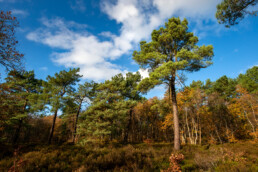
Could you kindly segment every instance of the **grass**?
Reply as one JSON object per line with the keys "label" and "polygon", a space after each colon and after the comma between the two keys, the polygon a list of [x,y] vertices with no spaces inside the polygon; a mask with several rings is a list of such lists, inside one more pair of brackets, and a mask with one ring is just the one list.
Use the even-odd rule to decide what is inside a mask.
{"label": "grass", "polygon": [[[22,148],[16,157],[12,156],[11,148],[6,149],[9,153],[5,151],[5,154],[0,156],[0,171],[8,171],[14,164],[15,159],[16,161],[16,170],[23,171],[31,171],[35,172],[40,171],[111,171],[158,171],[166,169],[169,167],[169,157],[173,150],[173,145],[168,143],[155,143],[149,144],[141,143],[143,144],[127,145],[112,144],[95,146],[89,145],[84,146],[68,145],[35,146],[27,145]],[[257,143],[249,141],[230,144],[203,146],[187,145],[183,146],[180,153],[184,154],[185,158],[180,164],[183,171],[258,171],[257,158],[258,156]]]}

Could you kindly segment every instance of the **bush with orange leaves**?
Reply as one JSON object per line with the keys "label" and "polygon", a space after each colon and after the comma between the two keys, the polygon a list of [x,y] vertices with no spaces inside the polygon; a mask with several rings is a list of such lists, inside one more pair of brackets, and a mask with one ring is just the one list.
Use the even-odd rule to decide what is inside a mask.
{"label": "bush with orange leaves", "polygon": [[175,154],[172,153],[169,159],[170,161],[170,165],[168,169],[166,170],[161,171],[164,172],[180,172],[182,171],[180,166],[179,164],[183,159],[184,161],[184,155],[182,154],[177,153]]}

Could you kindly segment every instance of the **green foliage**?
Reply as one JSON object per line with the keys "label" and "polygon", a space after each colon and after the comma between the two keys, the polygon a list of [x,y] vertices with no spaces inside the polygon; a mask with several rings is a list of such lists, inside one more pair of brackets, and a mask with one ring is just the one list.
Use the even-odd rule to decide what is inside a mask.
{"label": "green foliage", "polygon": [[257,15],[257,10],[255,11],[247,11],[248,7],[254,6],[256,5],[258,1],[256,0],[224,0],[219,4],[218,3],[217,8],[216,17],[217,19],[220,24],[225,24],[226,27],[229,27],[238,24],[240,20],[242,20],[247,14],[252,15]]}
{"label": "green foliage", "polygon": [[43,96],[44,96],[49,99],[48,100],[50,104],[52,107],[52,111],[54,111],[62,106],[61,104],[62,98],[66,94],[68,94],[76,90],[71,86],[73,86],[78,82],[80,77],[82,76],[78,74],[78,73],[80,69],[78,68],[76,69],[69,69],[69,71],[65,71],[65,70],[58,72],[60,73],[55,73],[55,75],[54,77],[48,76],[47,78],[47,82],[44,82],[44,89]]}
{"label": "green foliage", "polygon": [[99,139],[102,137],[116,135],[122,132],[126,128],[129,117],[130,110],[136,105],[137,101],[141,100],[140,92],[136,89],[137,85],[141,78],[141,76],[139,73],[133,74],[128,72],[124,78],[121,73],[115,76],[110,80],[105,81],[103,84],[99,84],[96,90],[97,95],[93,101],[92,105],[88,108],[86,112],[82,114],[82,121],[79,131],[81,135],[85,135],[89,137],[95,137]]}
{"label": "green foliage", "polygon": [[145,41],[140,42],[140,52],[135,51],[133,54],[133,58],[142,68],[149,69],[150,73],[150,77],[143,80],[140,85],[146,86],[149,82],[152,89],[154,85],[171,82],[172,78],[176,77],[175,71],[180,70],[191,72],[201,70],[199,69],[204,68],[212,64],[211,59],[213,55],[213,48],[211,45],[205,46],[197,46],[198,39],[193,33],[188,31],[188,23],[186,19],[182,21],[178,18],[171,18],[166,24],[165,22],[165,27],[162,27],[158,30],[154,30],[152,33],[152,41],[148,43]]}
{"label": "green foliage", "polygon": [[144,41],[140,42],[140,51],[134,51],[133,55],[133,59],[139,64],[141,68],[148,69],[150,73],[148,78],[143,79],[139,84],[138,89],[145,92],[151,89],[157,85],[164,84],[168,86],[169,94],[171,97],[173,109],[174,133],[174,143],[175,149],[180,150],[180,130],[178,112],[177,102],[176,97],[176,87],[175,89],[176,79],[178,79],[181,83],[183,79],[179,78],[178,71],[194,72],[207,67],[213,63],[211,62],[213,55],[213,45],[204,46],[206,45],[198,46],[198,39],[193,33],[188,31],[188,22],[185,18],[182,22],[179,18],[172,17],[165,23],[165,27],[162,27],[158,30],[153,30],[152,35],[152,40],[149,42]]}
{"label": "green foliage", "polygon": [[245,74],[240,74],[237,79],[239,85],[244,88],[250,93],[258,93],[258,66],[255,66],[247,70]]}
{"label": "green foliage", "polygon": [[[191,85],[190,83],[190,88],[197,88],[201,89],[204,88],[204,83],[203,82],[198,80],[199,81],[192,81]],[[206,83],[207,83],[207,82],[206,81]]]}
{"label": "green foliage", "polygon": [[[0,108],[1,106],[1,126],[5,128],[7,132],[4,137],[8,137],[8,132],[13,133],[13,138],[16,143],[20,133],[20,129],[27,123],[23,120],[27,119],[29,114],[35,113],[39,110],[37,104],[38,97],[41,92],[42,81],[35,78],[34,71],[10,71],[6,79],[5,83],[1,84],[0,89],[1,97],[0,99],[1,103]],[[16,130],[16,132],[13,131]],[[10,135],[9,138],[10,140]]]}
{"label": "green foliage", "polygon": [[217,80],[213,83],[213,85],[211,89],[212,89],[212,92],[217,92],[223,99],[228,100],[233,98],[234,96],[235,98],[236,93],[236,91],[235,93],[237,83],[236,80],[228,78],[227,76],[223,76]]}
{"label": "green foliage", "polygon": [[48,76],[47,78],[47,82],[44,82],[43,87],[44,85],[44,88],[42,96],[48,103],[51,107],[51,111],[54,112],[53,123],[51,128],[49,137],[48,142],[50,145],[53,136],[57,114],[59,109],[63,107],[66,99],[65,96],[68,95],[74,91],[73,85],[75,85],[77,81],[78,82],[80,77],[82,76],[78,74],[78,73],[80,69],[79,68],[69,69],[69,71],[65,71],[65,70],[58,72],[60,73],[55,73],[55,77]]}

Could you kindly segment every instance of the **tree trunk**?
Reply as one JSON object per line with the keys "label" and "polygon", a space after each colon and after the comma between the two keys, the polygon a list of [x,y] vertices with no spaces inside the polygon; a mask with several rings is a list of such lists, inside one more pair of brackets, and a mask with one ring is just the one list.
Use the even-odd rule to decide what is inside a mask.
{"label": "tree trunk", "polygon": [[215,131],[220,142],[221,145],[223,143],[218,133],[218,130],[216,126]]}
{"label": "tree trunk", "polygon": [[50,134],[48,140],[48,144],[51,144],[51,141],[53,136],[55,125],[56,118],[57,116],[58,108],[57,108],[54,113],[53,121],[52,126],[50,132]]}
{"label": "tree trunk", "polygon": [[176,97],[175,82],[175,78],[174,76],[170,84],[171,93],[172,103],[173,110],[174,124],[174,149],[176,150],[180,150],[180,130],[179,125],[178,110]]}
{"label": "tree trunk", "polygon": [[16,143],[18,139],[20,134],[20,130],[22,125],[22,119],[19,119],[18,126],[18,127],[15,131],[14,137],[13,140],[13,144],[17,144]]}
{"label": "tree trunk", "polygon": [[[15,132],[13,140],[13,144],[15,144],[17,141],[19,137],[21,128],[22,126],[22,121],[24,121],[20,118],[18,123],[18,127]],[[26,98],[23,108],[23,112],[25,115],[25,112],[28,101]]]}
{"label": "tree trunk", "polygon": [[245,110],[244,113],[248,121],[252,128],[255,138],[257,138],[256,131],[255,127],[254,126],[248,117],[248,115]]}
{"label": "tree trunk", "polygon": [[199,134],[199,143],[201,146],[202,142],[202,130],[200,125]]}
{"label": "tree trunk", "polygon": [[132,124],[132,119],[133,109],[131,108],[129,112],[129,121],[127,125],[124,138],[124,142],[127,143],[128,141],[128,135],[130,131],[130,128]]}
{"label": "tree trunk", "polygon": [[81,101],[77,111],[75,124],[74,128],[73,139],[72,141],[74,144],[76,135],[77,127],[78,120],[79,114],[81,109],[82,101]]}
{"label": "tree trunk", "polygon": [[188,116],[187,118],[188,114],[187,112],[188,112],[186,108],[186,124],[188,132],[188,133],[190,144],[193,144],[193,141],[191,133],[188,122]]}

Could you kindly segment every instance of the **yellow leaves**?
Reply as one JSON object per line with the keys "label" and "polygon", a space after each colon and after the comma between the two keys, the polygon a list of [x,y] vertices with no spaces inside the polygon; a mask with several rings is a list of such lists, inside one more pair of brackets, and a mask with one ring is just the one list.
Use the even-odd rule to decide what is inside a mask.
{"label": "yellow leaves", "polygon": [[239,85],[237,85],[236,90],[240,95],[248,95],[248,94],[247,90]]}
{"label": "yellow leaves", "polygon": [[164,123],[163,121],[161,129],[164,130],[168,129],[169,128],[173,127],[174,123],[173,122],[173,115],[174,114],[170,113],[166,115],[165,118]]}
{"label": "yellow leaves", "polygon": [[[179,109],[183,111],[185,107],[192,107],[197,110],[198,111],[199,111],[201,106],[204,106],[203,101],[205,94],[198,88],[190,88],[186,87],[183,92],[178,93],[177,98]],[[200,107],[199,108],[196,109],[196,107]]]}
{"label": "yellow leaves", "polygon": [[134,109],[135,113],[139,115],[136,116],[152,117],[156,116],[158,115],[157,111],[158,107],[157,103],[158,99],[159,98],[155,97],[151,99],[149,99],[149,100],[142,103],[138,103],[137,105]]}
{"label": "yellow leaves", "polygon": [[247,90],[238,85],[236,90],[239,95],[239,98],[234,98],[230,105],[228,107],[230,111],[231,112],[240,116],[242,115],[240,114],[246,113],[253,114],[257,113],[258,107],[258,105],[257,96],[249,93],[248,94]]}
{"label": "yellow leaves", "polygon": [[200,108],[198,113],[203,116],[208,115],[208,116],[211,115],[211,112],[209,111],[209,107],[205,106],[204,106],[200,107]]}
{"label": "yellow leaves", "polygon": [[228,109],[230,113],[236,116],[243,117],[241,118],[245,117],[241,114],[243,114],[242,111],[241,105],[239,101],[235,101],[235,102],[228,105]]}
{"label": "yellow leaves", "polygon": [[228,129],[226,129],[226,134],[227,138],[230,143],[234,143],[238,141],[237,140],[232,132]]}
{"label": "yellow leaves", "polygon": [[179,108],[181,108],[189,102],[190,102],[192,97],[191,94],[192,90],[188,88],[185,88],[184,91],[178,93],[177,96],[177,101]]}

